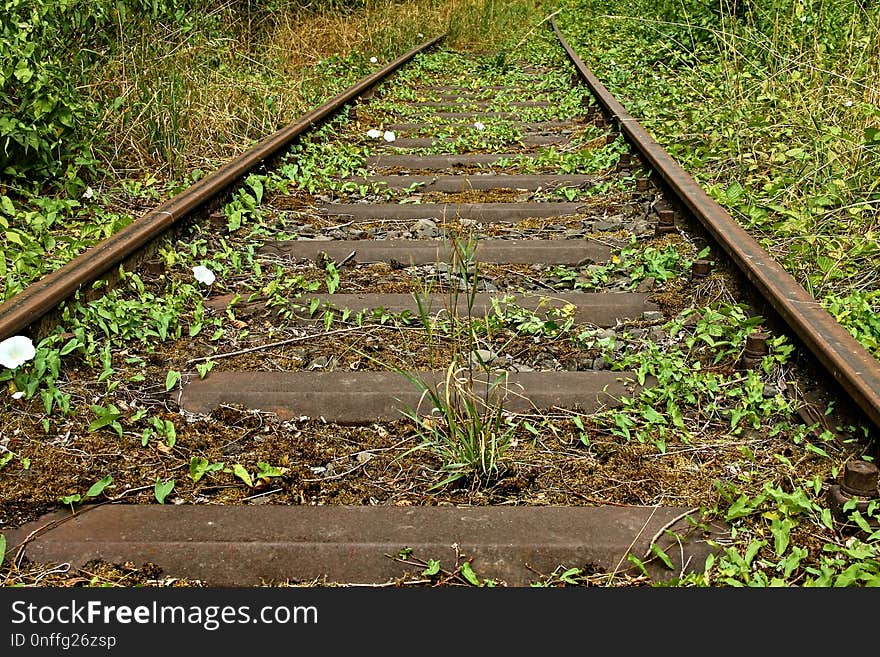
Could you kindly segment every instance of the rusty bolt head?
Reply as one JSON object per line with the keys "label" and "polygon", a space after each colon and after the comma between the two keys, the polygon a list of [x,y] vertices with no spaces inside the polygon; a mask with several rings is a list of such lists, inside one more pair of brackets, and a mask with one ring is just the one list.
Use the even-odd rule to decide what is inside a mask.
{"label": "rusty bolt head", "polygon": [[624,168],[631,166],[631,157],[629,153],[621,153],[619,157],[618,164],[619,167]]}
{"label": "rusty bolt head", "polygon": [[673,210],[664,208],[657,211],[658,218],[658,222],[655,227],[655,236],[658,236],[675,232],[676,231],[675,220],[675,215]]}
{"label": "rusty bolt head", "polygon": [[650,180],[647,178],[641,177],[636,180],[636,187],[637,191],[642,192],[650,191],[649,190],[651,186]]}
{"label": "rusty bolt head", "polygon": [[753,356],[763,356],[769,353],[769,348],[767,342],[769,338],[768,334],[761,332],[755,332],[747,336],[745,350],[746,354]]}
{"label": "rusty bolt head", "polygon": [[166,269],[164,261],[160,260],[149,260],[143,262],[141,265],[142,272],[145,274],[158,276],[164,274]]}
{"label": "rusty bolt head", "polygon": [[880,480],[880,471],[875,464],[861,460],[853,460],[846,463],[841,487],[844,492],[854,496],[870,498],[877,497],[878,491],[878,480]]}
{"label": "rusty bolt head", "polygon": [[711,273],[712,267],[711,261],[703,259],[694,260],[691,271],[694,278],[705,278]]}
{"label": "rusty bolt head", "polygon": [[228,220],[224,213],[220,212],[212,212],[208,217],[208,221],[209,227],[213,230],[221,230],[226,228],[228,224]]}
{"label": "rusty bolt head", "polygon": [[760,365],[763,357],[769,353],[769,348],[767,342],[769,335],[761,332],[756,332],[747,336],[745,349],[738,363],[738,369],[752,369]]}

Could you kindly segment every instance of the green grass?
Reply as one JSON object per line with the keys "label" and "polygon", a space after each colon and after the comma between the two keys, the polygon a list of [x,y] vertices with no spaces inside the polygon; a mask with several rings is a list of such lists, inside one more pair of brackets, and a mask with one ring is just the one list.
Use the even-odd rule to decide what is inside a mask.
{"label": "green grass", "polygon": [[[875,37],[880,29],[880,8],[854,2],[774,3],[758,1],[741,4],[739,14],[697,2],[618,2],[602,0],[569,1],[559,19],[561,28],[604,83],[671,154],[819,300],[834,307],[839,320],[873,353],[879,356],[877,324],[863,319],[864,312],[880,313],[876,292],[880,287],[880,155],[877,138],[880,119],[880,45]],[[841,312],[841,304],[864,309]],[[597,50],[595,43],[609,44]]]}

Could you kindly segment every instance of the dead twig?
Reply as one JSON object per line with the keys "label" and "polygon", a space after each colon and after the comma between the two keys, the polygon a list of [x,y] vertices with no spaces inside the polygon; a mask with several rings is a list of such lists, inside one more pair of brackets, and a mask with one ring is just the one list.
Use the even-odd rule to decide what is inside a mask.
{"label": "dead twig", "polygon": [[699,507],[694,507],[680,514],[663,525],[652,537],[648,544],[648,547],[643,557],[645,559],[650,557],[652,547],[661,536],[672,526],[684,518],[699,510]]}
{"label": "dead twig", "polygon": [[393,329],[402,330],[410,327],[403,327],[388,325],[377,325],[365,327],[360,326],[344,328],[313,335],[299,336],[283,340],[225,353],[211,355],[188,360],[186,364],[190,365],[211,360],[221,359],[253,352],[306,341],[318,338],[334,335],[359,331],[367,331],[379,329]]}

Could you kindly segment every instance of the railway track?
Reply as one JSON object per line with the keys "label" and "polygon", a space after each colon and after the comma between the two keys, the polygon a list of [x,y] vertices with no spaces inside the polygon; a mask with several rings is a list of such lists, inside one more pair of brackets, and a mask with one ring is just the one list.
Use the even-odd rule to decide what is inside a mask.
{"label": "railway track", "polygon": [[[0,307],[0,338],[25,330],[81,287],[127,260],[140,292],[187,288],[196,302],[174,340],[134,339],[103,367],[131,375],[117,391],[112,412],[102,402],[82,436],[56,438],[51,448],[69,455],[78,438],[106,433],[114,486],[91,497],[113,502],[47,516],[8,533],[16,558],[40,562],[155,563],[169,575],[225,586],[294,581],[463,583],[477,579],[522,586],[571,567],[601,577],[670,578],[695,570],[728,538],[728,526],[710,513],[718,482],[749,477],[716,454],[769,452],[791,436],[774,434],[771,419],[799,413],[808,443],[819,434],[823,449],[846,449],[825,415],[830,393],[812,379],[831,378],[852,400],[833,402],[870,424],[880,421],[878,364],[673,162],[598,82],[557,31],[567,61],[549,56],[529,67],[442,49],[437,38],[410,52],[60,271]],[[829,495],[876,497],[876,472],[862,460],[841,488],[828,481]],[[88,315],[112,336],[137,330],[108,306]],[[143,246],[201,208],[203,216],[131,265]],[[107,385],[100,375],[81,385],[83,398]],[[113,444],[122,438],[141,451],[138,463]],[[141,471],[156,477],[156,486],[136,486]],[[432,559],[455,566],[424,575]],[[195,284],[193,266],[207,267]]]}

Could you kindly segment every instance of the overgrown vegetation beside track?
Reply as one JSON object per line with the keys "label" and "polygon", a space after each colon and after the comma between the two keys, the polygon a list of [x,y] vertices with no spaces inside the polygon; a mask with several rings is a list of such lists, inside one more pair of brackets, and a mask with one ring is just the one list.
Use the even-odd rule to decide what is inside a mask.
{"label": "overgrown vegetation beside track", "polygon": [[738,2],[571,0],[558,18],[561,28],[598,76],[655,138],[791,272],[874,355],[880,357],[880,39],[880,8],[876,3],[785,0],[742,0]]}
{"label": "overgrown vegetation beside track", "polygon": [[425,39],[447,31],[450,44],[478,42],[488,49],[529,29],[537,1],[393,2],[389,0],[250,0],[205,4],[184,0],[70,1],[9,0],[0,19],[0,261],[0,299],[8,299],[26,285],[63,264],[260,139]]}
{"label": "overgrown vegetation beside track", "polygon": [[[880,8],[876,3],[785,0],[744,0],[740,2],[569,0],[558,19],[563,32],[601,80],[668,151],[874,355],[880,357],[880,124]],[[823,484],[815,477],[787,476],[769,478],[761,495],[753,496],[732,485],[724,491],[724,517],[733,523],[737,538],[705,572],[690,580],[699,585],[756,586],[877,586],[878,531],[859,517],[854,520],[868,532],[860,537],[835,530],[820,494]],[[807,557],[812,543],[820,558]],[[837,457],[822,453],[832,464]]]}

